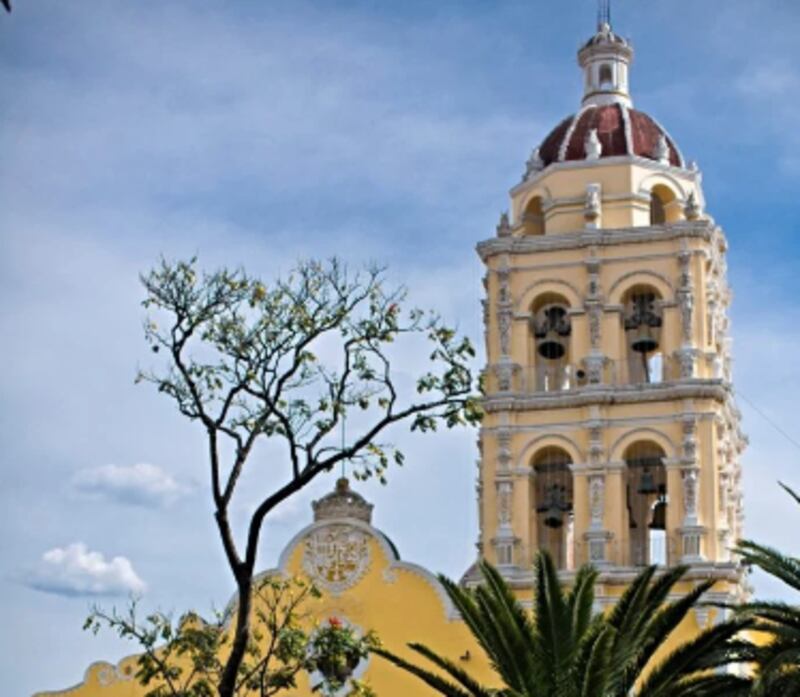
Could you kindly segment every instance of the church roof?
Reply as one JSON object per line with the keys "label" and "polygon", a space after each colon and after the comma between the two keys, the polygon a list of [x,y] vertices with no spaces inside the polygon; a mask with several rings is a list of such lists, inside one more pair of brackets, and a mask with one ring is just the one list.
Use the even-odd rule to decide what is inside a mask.
{"label": "church roof", "polygon": [[582,160],[587,159],[586,140],[594,129],[601,145],[600,158],[626,155],[634,155],[658,161],[662,159],[658,152],[662,136],[668,148],[668,163],[674,166],[684,167],[684,160],[677,146],[663,128],[651,117],[645,113],[628,107],[620,102],[602,105],[587,105],[577,113],[566,118],[555,127],[539,146],[539,155],[543,167],[556,162]]}

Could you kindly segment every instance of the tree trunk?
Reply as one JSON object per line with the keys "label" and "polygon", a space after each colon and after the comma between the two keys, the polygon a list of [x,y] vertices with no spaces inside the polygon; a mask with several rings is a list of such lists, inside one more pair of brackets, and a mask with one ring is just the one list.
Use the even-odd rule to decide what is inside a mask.
{"label": "tree trunk", "polygon": [[239,669],[244,658],[250,636],[250,621],[252,597],[252,571],[245,570],[237,574],[238,600],[238,607],[236,617],[235,633],[231,651],[225,666],[218,689],[219,697],[234,697]]}

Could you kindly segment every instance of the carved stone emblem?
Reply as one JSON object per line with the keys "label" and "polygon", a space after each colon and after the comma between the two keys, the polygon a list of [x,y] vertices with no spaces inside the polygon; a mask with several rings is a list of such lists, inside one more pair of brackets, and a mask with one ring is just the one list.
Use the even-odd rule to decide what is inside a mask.
{"label": "carved stone emblem", "polygon": [[341,524],[339,525],[328,525],[313,532],[306,539],[303,564],[305,570],[323,588],[333,593],[341,592],[357,583],[367,570],[369,563],[369,541],[366,533],[351,525]]}

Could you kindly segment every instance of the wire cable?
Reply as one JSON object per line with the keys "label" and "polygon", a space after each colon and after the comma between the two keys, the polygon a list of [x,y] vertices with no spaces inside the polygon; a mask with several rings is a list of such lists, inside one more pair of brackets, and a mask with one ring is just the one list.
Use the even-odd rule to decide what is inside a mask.
{"label": "wire cable", "polygon": [[790,435],[781,427],[776,423],[762,410],[751,400],[744,394],[737,390],[736,395],[740,397],[769,424],[789,442],[799,450],[800,450],[800,443]]}

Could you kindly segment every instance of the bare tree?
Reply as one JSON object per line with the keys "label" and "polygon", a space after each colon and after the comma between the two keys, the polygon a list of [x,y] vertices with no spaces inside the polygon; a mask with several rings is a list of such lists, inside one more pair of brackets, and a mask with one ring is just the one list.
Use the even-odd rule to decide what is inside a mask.
{"label": "bare tree", "polygon": [[[223,548],[239,593],[231,649],[217,686],[220,697],[234,697],[238,673],[251,637],[252,592],[259,543],[265,518],[277,505],[344,461],[351,462],[356,478],[383,477],[390,462],[403,464],[402,452],[377,440],[388,427],[406,421],[412,430],[431,431],[441,422],[449,427],[477,421],[480,416],[468,361],[475,355],[470,342],[442,323],[438,316],[415,309],[404,310],[405,290],[387,289],[382,269],[372,267],[352,275],[340,261],[300,263],[288,277],[268,285],[238,269],[199,274],[194,260],[171,263],[164,260],[141,279],[148,295],[143,305],[158,314],[146,322],[146,337],[154,352],[167,355],[167,365],[161,370],[141,372],[137,379],[157,385],[157,390],[174,400],[181,414],[202,425],[206,436],[214,514]],[[236,541],[230,522],[231,503],[244,470],[256,458],[260,469],[271,472],[274,485],[254,509],[244,541]],[[399,380],[391,364],[396,345],[406,341],[414,352],[427,345],[420,358],[427,366],[408,385]],[[258,442],[280,441],[286,456],[271,462],[253,454]],[[348,415],[349,440],[340,440],[341,426]]]}

